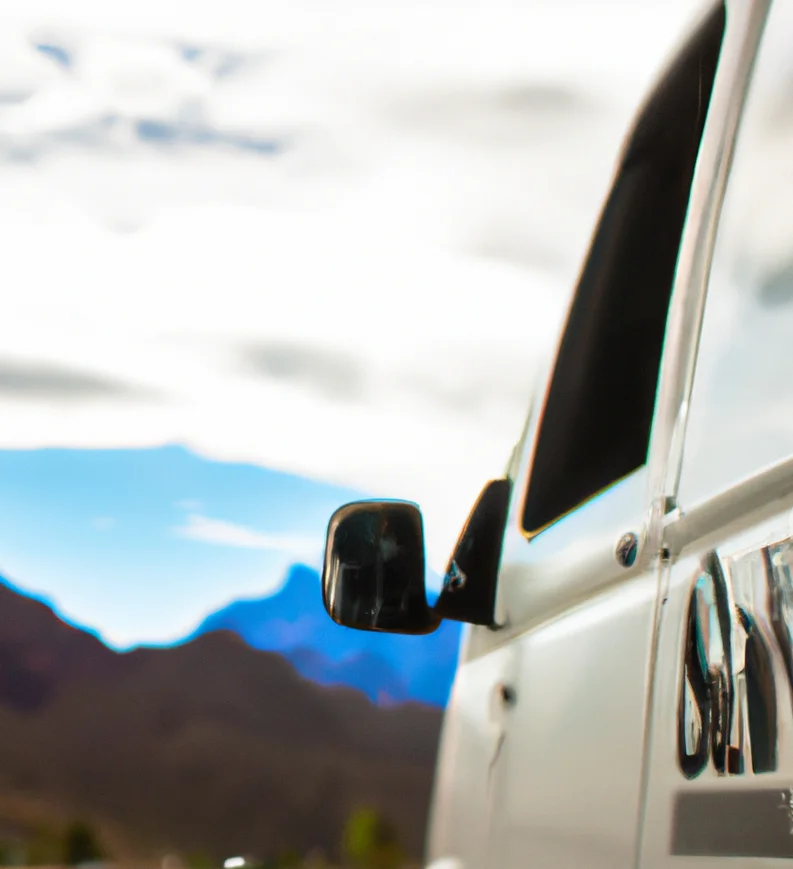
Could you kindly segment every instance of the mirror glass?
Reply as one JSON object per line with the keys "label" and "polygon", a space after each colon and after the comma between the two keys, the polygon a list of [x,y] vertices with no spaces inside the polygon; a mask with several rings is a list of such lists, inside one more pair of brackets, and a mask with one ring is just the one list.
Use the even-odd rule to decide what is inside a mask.
{"label": "mirror glass", "polygon": [[428,605],[426,596],[423,526],[420,510],[410,502],[389,502],[362,501],[346,505],[334,513],[329,523],[322,582],[325,608],[335,622],[352,628],[414,634],[429,633],[438,627],[440,620]]}

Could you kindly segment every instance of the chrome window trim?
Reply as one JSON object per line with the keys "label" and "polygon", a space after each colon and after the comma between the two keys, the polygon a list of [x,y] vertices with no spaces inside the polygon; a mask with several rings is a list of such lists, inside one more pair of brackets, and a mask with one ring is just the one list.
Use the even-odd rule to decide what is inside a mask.
{"label": "chrome window trim", "polygon": [[651,437],[649,466],[650,510],[645,526],[644,545],[638,559],[648,565],[660,550],[666,515],[676,507],[688,418],[714,247],[736,141],[748,89],[772,0],[723,0],[727,13],[726,29],[707,120],[696,165],[672,294],[665,344],[661,362],[656,413]]}
{"label": "chrome window trim", "polygon": [[673,558],[714,546],[726,538],[734,536],[793,508],[793,457],[776,463],[730,486],[686,511],[674,511],[665,520],[664,544]]}

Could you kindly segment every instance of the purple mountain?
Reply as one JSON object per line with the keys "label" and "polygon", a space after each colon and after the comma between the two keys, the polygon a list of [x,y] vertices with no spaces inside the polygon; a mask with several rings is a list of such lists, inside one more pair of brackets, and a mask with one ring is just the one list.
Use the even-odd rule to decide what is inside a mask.
{"label": "purple mountain", "polygon": [[206,618],[192,637],[221,629],[233,631],[254,649],[276,652],[287,658],[302,676],[322,685],[344,685],[356,688],[379,704],[392,704],[411,700],[438,706],[446,704],[456,668],[460,640],[461,624],[444,621],[436,632],[427,636],[406,636],[357,631],[337,625],[327,615],[322,604],[319,573],[311,568],[297,563],[291,567],[282,588],[270,597],[236,601]]}

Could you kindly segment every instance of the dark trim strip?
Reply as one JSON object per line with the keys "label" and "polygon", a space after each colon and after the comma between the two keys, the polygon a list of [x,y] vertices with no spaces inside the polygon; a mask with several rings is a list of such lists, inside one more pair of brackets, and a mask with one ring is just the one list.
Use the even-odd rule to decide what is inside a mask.
{"label": "dark trim strip", "polygon": [[793,858],[793,788],[753,790],[740,790],[687,791],[675,795],[670,851],[675,856],[770,858]]}

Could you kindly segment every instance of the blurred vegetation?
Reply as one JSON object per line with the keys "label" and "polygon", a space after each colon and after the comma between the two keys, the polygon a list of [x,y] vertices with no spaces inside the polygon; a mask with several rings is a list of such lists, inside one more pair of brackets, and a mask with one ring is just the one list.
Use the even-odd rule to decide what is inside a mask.
{"label": "blurred vegetation", "polygon": [[63,836],[60,830],[42,824],[35,827],[27,841],[25,849],[27,865],[33,866],[38,865],[51,865],[60,863],[63,851]]}
{"label": "blurred vegetation", "polygon": [[278,856],[276,860],[277,869],[300,869],[302,862],[303,862],[298,852],[293,849],[284,849]]}
{"label": "blurred vegetation", "polygon": [[19,841],[6,841],[4,840],[0,842],[0,865],[5,866],[22,866],[26,864],[27,853],[23,843]]}
{"label": "blurred vegetation", "polygon": [[[331,859],[319,847],[302,856],[297,849],[285,849],[264,859],[248,860],[245,869],[414,869],[399,841],[395,826],[382,814],[373,808],[359,807],[351,812],[343,828],[338,856],[342,859]],[[186,858],[186,865],[191,869],[220,869],[223,863],[215,864],[198,854]]]}
{"label": "blurred vegetation", "polygon": [[193,853],[186,856],[184,860],[186,866],[190,869],[217,869],[216,863],[209,855],[202,853]]}
{"label": "blurred vegetation", "polygon": [[62,860],[65,865],[71,866],[98,861],[102,859],[104,855],[94,832],[88,825],[82,822],[75,822],[68,827],[64,835],[63,854]]}
{"label": "blurred vegetation", "polygon": [[[331,859],[319,848],[302,855],[295,849],[284,849],[266,859],[247,859],[245,869],[411,869],[408,857],[400,842],[394,825],[380,811],[367,807],[358,807],[350,813],[343,827],[337,859]],[[96,831],[85,821],[75,821],[67,825],[39,824],[28,828],[24,837],[0,838],[0,867],[23,866],[54,866],[73,867],[108,860],[112,862]],[[185,869],[223,869],[223,863],[201,851],[152,863],[150,869],[164,869],[166,863],[176,861]],[[123,860],[116,865],[121,869],[125,866]]]}
{"label": "blurred vegetation", "polygon": [[[64,828],[48,824],[36,824],[27,829],[24,834],[10,838],[0,839],[0,866],[75,866],[102,860],[106,855],[90,825],[80,822],[75,822]],[[209,866],[204,869],[215,869]]]}
{"label": "blurred vegetation", "polygon": [[342,857],[345,864],[353,869],[400,869],[406,861],[406,857],[399,843],[394,826],[377,811],[369,808],[359,808],[352,812],[345,826],[342,843]]}

